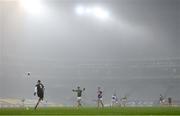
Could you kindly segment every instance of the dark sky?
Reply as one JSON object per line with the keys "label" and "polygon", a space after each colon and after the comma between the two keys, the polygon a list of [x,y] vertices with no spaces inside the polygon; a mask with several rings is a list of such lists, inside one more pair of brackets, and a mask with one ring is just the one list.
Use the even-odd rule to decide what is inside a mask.
{"label": "dark sky", "polygon": [[[96,98],[96,90],[98,86],[102,86],[104,93],[104,98],[106,103],[110,102],[111,94],[115,88],[119,96],[129,95],[131,99],[149,100],[154,100],[158,99],[160,93],[167,94],[175,99],[180,97],[179,91],[180,65],[180,0],[85,0],[44,0],[41,4],[42,10],[39,14],[27,12],[27,9],[21,6],[17,0],[0,0],[0,97],[17,98],[34,98],[32,95],[37,79],[41,79],[47,88],[47,96],[50,101],[55,101],[66,104],[72,103],[73,97],[71,90],[79,85],[86,88],[86,100],[89,102]],[[79,5],[86,7],[101,7],[110,13],[107,20],[99,19],[91,15],[80,15],[76,14],[75,9]],[[26,72],[32,72],[29,79],[25,74]],[[28,5],[29,10],[33,10]],[[34,4],[34,9],[37,7]]]}

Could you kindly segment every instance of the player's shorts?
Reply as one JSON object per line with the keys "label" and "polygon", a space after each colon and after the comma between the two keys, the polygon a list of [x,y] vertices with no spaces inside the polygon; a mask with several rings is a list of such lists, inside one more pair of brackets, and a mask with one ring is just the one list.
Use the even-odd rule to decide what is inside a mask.
{"label": "player's shorts", "polygon": [[127,99],[122,99],[122,102],[127,102]]}
{"label": "player's shorts", "polygon": [[81,100],[82,98],[81,97],[77,97],[77,100]]}
{"label": "player's shorts", "polygon": [[104,100],[102,98],[102,97],[97,99],[100,101]]}
{"label": "player's shorts", "polygon": [[159,102],[161,103],[165,103],[165,100],[164,99]]}
{"label": "player's shorts", "polygon": [[42,93],[37,93],[38,97],[41,99],[45,98],[44,97],[44,94]]}
{"label": "player's shorts", "polygon": [[112,100],[113,103],[117,102],[117,100],[113,99]]}

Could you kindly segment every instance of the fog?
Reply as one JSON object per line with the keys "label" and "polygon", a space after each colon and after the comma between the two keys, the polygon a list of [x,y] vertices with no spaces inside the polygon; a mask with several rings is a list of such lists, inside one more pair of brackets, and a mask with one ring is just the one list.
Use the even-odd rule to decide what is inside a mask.
{"label": "fog", "polygon": [[[66,104],[72,104],[75,97],[71,90],[79,85],[86,88],[84,99],[90,104],[96,97],[97,86],[102,86],[104,93],[104,100],[107,104],[110,100],[114,89],[120,98],[127,95],[129,99],[148,100],[158,100],[159,94],[163,94],[177,100],[180,98],[180,44],[180,0],[85,0],[43,0],[41,5],[42,9],[37,13],[28,12],[20,4],[17,0],[0,0],[0,98],[25,98],[34,99],[33,95],[34,87],[38,79],[42,80],[46,88],[46,97],[51,101]],[[79,15],[74,11],[78,5],[89,7],[97,6],[102,7],[110,13],[108,19],[103,19],[89,15]],[[29,77],[25,74],[28,72],[32,73]]]}

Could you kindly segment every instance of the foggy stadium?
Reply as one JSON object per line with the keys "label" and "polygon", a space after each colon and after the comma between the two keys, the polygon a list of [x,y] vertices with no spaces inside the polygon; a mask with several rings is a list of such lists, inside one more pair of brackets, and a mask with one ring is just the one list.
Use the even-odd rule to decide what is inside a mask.
{"label": "foggy stadium", "polygon": [[[82,107],[97,107],[97,88],[100,87],[103,92],[103,102],[105,107],[110,107],[112,96],[115,92],[118,99],[127,98],[126,107],[155,107],[168,106],[168,98],[172,98],[172,107],[180,107],[180,0],[0,0],[0,110],[4,108],[34,107],[38,99],[37,97],[33,95],[35,86],[38,80],[41,80],[45,87],[44,101],[40,103],[40,107],[76,107],[76,94],[72,90],[78,87],[86,89],[82,94]],[[160,94],[164,97],[165,101],[163,104],[159,104]]]}

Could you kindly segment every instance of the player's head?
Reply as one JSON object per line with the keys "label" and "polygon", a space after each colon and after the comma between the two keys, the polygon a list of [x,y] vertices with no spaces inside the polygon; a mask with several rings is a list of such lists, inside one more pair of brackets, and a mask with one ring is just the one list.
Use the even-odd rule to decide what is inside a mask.
{"label": "player's head", "polygon": [[98,87],[98,90],[102,89],[100,88],[102,87]]}
{"label": "player's head", "polygon": [[78,86],[77,89],[80,89],[80,86]]}
{"label": "player's head", "polygon": [[40,79],[39,81],[38,79],[37,83],[41,83]]}

